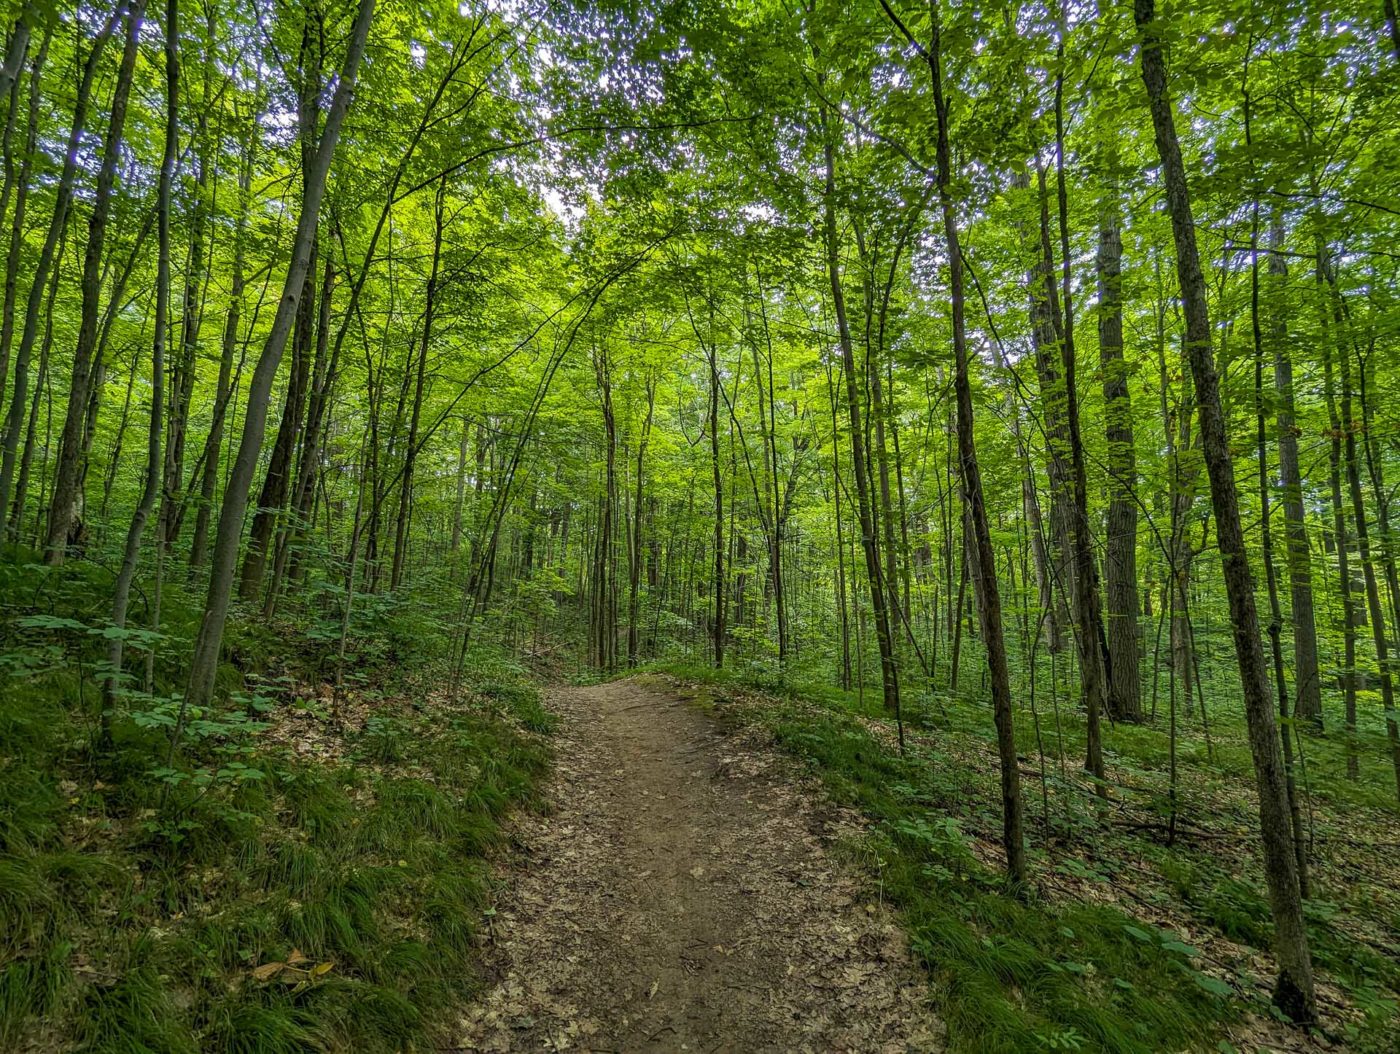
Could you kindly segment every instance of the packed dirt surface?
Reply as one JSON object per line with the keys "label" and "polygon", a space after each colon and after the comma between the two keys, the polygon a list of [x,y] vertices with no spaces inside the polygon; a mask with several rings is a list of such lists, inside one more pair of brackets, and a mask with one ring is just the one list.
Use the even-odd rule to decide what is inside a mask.
{"label": "packed dirt surface", "polygon": [[910,958],[897,922],[858,873],[827,851],[832,840],[857,833],[853,819],[828,805],[790,773],[785,761],[750,735],[728,734],[711,718],[673,697],[631,681],[591,687],[555,689],[547,700],[561,720],[549,810],[520,819],[515,835],[520,847],[486,939],[487,987],[463,1019],[458,1049],[474,1051],[829,1051],[894,1052],[938,1050],[940,1029],[927,1003],[928,984]]}

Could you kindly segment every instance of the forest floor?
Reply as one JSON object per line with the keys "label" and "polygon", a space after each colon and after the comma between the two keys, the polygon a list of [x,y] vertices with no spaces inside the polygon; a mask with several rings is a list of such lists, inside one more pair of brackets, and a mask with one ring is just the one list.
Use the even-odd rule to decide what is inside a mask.
{"label": "forest floor", "polygon": [[857,814],[832,805],[757,733],[725,728],[672,693],[624,680],[586,688],[556,687],[546,701],[562,721],[554,741],[556,764],[545,810],[520,817],[514,834],[519,848],[483,939],[486,988],[466,1013],[458,1040],[465,1051],[694,1051],[928,1051],[942,1048],[942,1027],[929,1006],[927,978],[914,962],[898,920],[840,848],[862,836]]}

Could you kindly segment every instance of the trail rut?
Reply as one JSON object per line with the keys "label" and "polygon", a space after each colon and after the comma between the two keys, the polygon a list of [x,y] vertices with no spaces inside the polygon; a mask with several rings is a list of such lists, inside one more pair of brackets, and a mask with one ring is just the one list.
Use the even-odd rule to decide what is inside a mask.
{"label": "trail rut", "polygon": [[938,1049],[939,1026],[926,1002],[927,982],[911,961],[900,929],[851,868],[827,851],[832,840],[856,830],[853,819],[823,803],[785,772],[786,763],[749,737],[726,734],[715,721],[672,696],[631,681],[552,691],[548,703],[561,719],[549,810],[520,819],[515,836],[520,847],[485,939],[487,986],[461,1022],[460,1048],[473,1051],[930,1051]]}

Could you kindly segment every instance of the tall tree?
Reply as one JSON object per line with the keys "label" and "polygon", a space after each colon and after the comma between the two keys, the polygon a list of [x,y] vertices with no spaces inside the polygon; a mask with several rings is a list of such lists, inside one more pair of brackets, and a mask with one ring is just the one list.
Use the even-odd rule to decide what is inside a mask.
{"label": "tall tree", "polygon": [[1304,924],[1278,730],[1269,698],[1268,677],[1254,595],[1253,579],[1246,551],[1233,465],[1214,360],[1205,282],[1200,263],[1184,162],[1177,136],[1162,31],[1153,0],[1134,0],[1134,14],[1139,36],[1141,62],[1176,251],[1177,271],[1186,328],[1186,350],[1195,386],[1198,421],[1216,521],[1217,544],[1221,555],[1256,777],[1266,878],[1275,928],[1275,947],[1280,969],[1273,1000],[1292,1020],[1310,1025],[1317,1017],[1311,958]]}
{"label": "tall tree", "polygon": [[215,539],[206,604],[194,650],[188,687],[183,702],[185,709],[202,706],[210,699],[223,638],[248,493],[261,450],[270,394],[280,360],[298,310],[311,264],[325,183],[350,101],[374,12],[375,0],[360,0],[348,45],[329,110],[305,179],[305,192],[292,249],[292,255],[277,312],[254,371],[249,388],[242,435],[222,505]]}
{"label": "tall tree", "polygon": [[94,373],[100,353],[98,345],[98,326],[102,281],[103,258],[128,107],[144,18],[145,0],[132,0],[126,13],[127,26],[125,43],[113,91],[92,209],[89,217],[81,284],[81,319],[72,367],[70,387],[49,514],[45,552],[48,563],[63,563],[75,521],[80,515],[85,429]]}

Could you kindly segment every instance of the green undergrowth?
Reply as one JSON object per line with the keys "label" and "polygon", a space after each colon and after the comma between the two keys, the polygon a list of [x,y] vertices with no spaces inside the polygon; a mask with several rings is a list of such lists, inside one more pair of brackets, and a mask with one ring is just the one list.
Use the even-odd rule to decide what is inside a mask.
{"label": "green undergrowth", "polygon": [[[1000,836],[995,770],[950,744],[964,735],[947,727],[991,716],[953,701],[901,757],[891,731],[857,696],[694,667],[654,667],[723,721],[763,725],[780,745],[810,766],[834,801],[857,808],[872,822],[858,851],[883,896],[901,908],[914,950],[929,970],[952,1052],[1233,1050],[1274,1014],[1261,983],[1215,946],[1226,941],[1267,951],[1272,927],[1261,883],[1249,869],[1180,842],[1170,848],[1098,817],[1090,803],[1071,828],[1058,818],[1047,832],[1036,781],[1024,780],[1032,871],[1062,894],[1048,897],[1041,890],[1010,891],[1002,873],[972,851],[977,841],[991,845]],[[1379,939],[1359,942],[1338,924],[1350,911],[1321,890],[1307,906],[1314,957],[1322,977],[1341,987],[1354,1009],[1341,1027],[1350,1050],[1392,1050],[1400,972],[1395,954],[1400,919],[1382,920]],[[1183,919],[1193,936],[1143,917]]]}
{"label": "green undergrowth", "polygon": [[[97,1054],[229,1052],[393,1052],[423,1048],[472,989],[474,936],[490,901],[485,858],[502,842],[502,820],[511,807],[530,802],[546,769],[549,720],[525,672],[496,653],[473,654],[464,691],[451,700],[430,671],[417,687],[369,676],[336,707],[324,687],[304,679],[316,655],[297,653],[267,630],[234,629],[221,703],[187,718],[184,743],[171,761],[172,676],[158,669],[154,693],[128,693],[110,716],[110,741],[103,742],[98,723],[102,579],[91,568],[53,573],[6,565],[0,665],[0,1050],[71,1050]],[[194,618],[171,593],[167,635],[187,633]]]}

